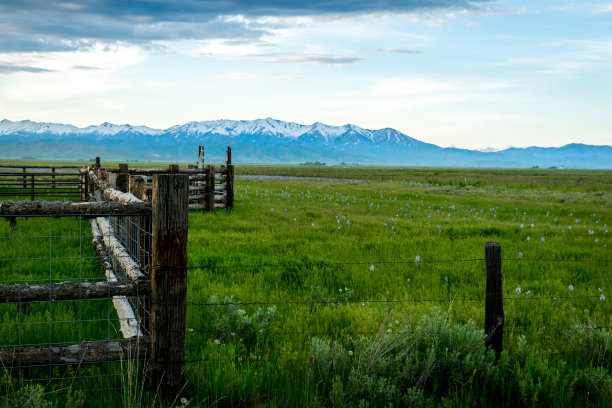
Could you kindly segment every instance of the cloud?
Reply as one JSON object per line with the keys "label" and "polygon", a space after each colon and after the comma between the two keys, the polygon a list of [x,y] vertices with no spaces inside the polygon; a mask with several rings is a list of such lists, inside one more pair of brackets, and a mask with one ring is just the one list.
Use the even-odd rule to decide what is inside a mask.
{"label": "cloud", "polygon": [[224,78],[234,80],[265,80],[269,79],[286,80],[299,80],[300,77],[289,75],[263,75],[244,72],[230,72],[223,75]]}
{"label": "cloud", "polygon": [[[12,78],[1,90],[3,99],[17,102],[57,101],[83,95],[100,93],[111,90],[117,90],[130,86],[119,82],[114,76],[114,72],[125,67],[137,64],[144,59],[144,55],[138,46],[96,44],[86,50],[63,52],[0,54],[0,67],[12,67]],[[24,68],[36,67],[36,69],[22,69]],[[22,67],[18,71],[13,67]]]}
{"label": "cloud", "polygon": [[52,72],[52,70],[47,69],[43,68],[27,66],[11,65],[4,65],[0,64],[0,74],[10,74],[18,72],[38,73],[45,72]]}
{"label": "cloud", "polygon": [[594,14],[600,14],[611,13],[612,11],[612,3],[607,3],[609,4],[603,4],[591,10],[591,13]]}
{"label": "cloud", "polygon": [[267,63],[294,63],[324,65],[343,65],[355,63],[361,61],[361,58],[343,55],[315,54],[304,54],[282,53],[277,53],[259,54],[251,56],[258,60]]}
{"label": "cloud", "polygon": [[421,50],[409,49],[400,49],[396,48],[388,49],[381,48],[377,48],[372,51],[374,51],[383,53],[400,54],[425,54],[425,52]]}
{"label": "cloud", "polygon": [[137,1],[107,0],[73,3],[62,0],[4,0],[0,6],[0,30],[4,33],[0,41],[0,52],[66,51],[87,47],[89,43],[99,41],[109,42],[118,41],[137,44],[184,39],[200,40],[217,38],[230,39],[256,39],[267,33],[270,27],[284,22],[275,21],[275,17],[323,16],[334,16],[380,13],[405,13],[444,9],[474,9],[495,0],[334,0],[291,1],[281,0],[229,0],[221,1],[211,0]]}

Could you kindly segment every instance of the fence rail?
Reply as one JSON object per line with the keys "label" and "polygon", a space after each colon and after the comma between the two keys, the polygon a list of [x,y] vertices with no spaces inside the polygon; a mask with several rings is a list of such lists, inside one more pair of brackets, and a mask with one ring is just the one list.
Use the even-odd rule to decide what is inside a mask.
{"label": "fence rail", "polygon": [[[0,197],[27,197],[32,201],[38,198],[45,198],[45,199],[62,197],[64,199],[73,199],[82,196],[86,189],[84,179],[77,168],[70,166],[0,166]],[[20,168],[22,171],[15,171]]]}
{"label": "fence rail", "polygon": [[[100,160],[96,157],[96,165],[81,170],[97,188],[103,189],[109,186],[119,191],[131,194],[136,198],[146,201],[151,201],[153,177],[156,175],[171,174],[189,175],[189,207],[190,211],[202,210],[212,212],[218,209],[233,208],[234,202],[234,166],[231,162],[231,147],[227,147],[225,164],[218,167],[211,165],[203,166],[203,148],[200,147],[200,159],[197,166],[191,165],[186,169],[181,169],[176,165],[170,165],[168,169],[142,169],[138,168],[130,169],[128,164],[119,164],[118,168],[101,168]],[[113,197],[103,197],[107,200]]]}

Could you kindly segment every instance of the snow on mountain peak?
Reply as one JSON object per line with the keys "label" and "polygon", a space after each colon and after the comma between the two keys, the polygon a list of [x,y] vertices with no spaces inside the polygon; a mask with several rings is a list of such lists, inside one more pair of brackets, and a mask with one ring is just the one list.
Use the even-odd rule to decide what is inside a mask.
{"label": "snow on mountain peak", "polygon": [[93,125],[81,128],[70,125],[47,123],[39,123],[26,120],[18,122],[13,122],[6,120],[0,121],[0,134],[49,134],[64,135],[68,134],[102,136],[114,136],[120,134],[127,134],[156,135],[167,134],[172,136],[176,139],[188,137],[199,137],[199,135],[239,136],[244,135],[261,135],[283,139],[296,140],[303,136],[326,143],[331,143],[336,139],[346,137],[346,142],[359,144],[363,142],[378,143],[388,143],[404,145],[410,145],[414,140],[393,129],[388,128],[376,130],[365,129],[352,124],[337,126],[328,125],[317,121],[309,126],[293,122],[287,122],[268,117],[264,119],[246,120],[233,120],[223,119],[208,121],[194,121],[174,126],[164,130],[155,129],[144,126],[133,126],[128,124],[118,125],[106,122],[97,126]]}

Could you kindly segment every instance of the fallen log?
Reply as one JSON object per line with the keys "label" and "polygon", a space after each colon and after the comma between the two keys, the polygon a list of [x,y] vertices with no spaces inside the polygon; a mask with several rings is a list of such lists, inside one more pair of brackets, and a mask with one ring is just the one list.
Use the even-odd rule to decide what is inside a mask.
{"label": "fallen log", "polygon": [[121,267],[130,278],[134,280],[141,279],[146,279],[146,276],[138,264],[134,261],[129,253],[121,243],[115,236],[113,228],[107,218],[99,217],[96,220],[100,230],[104,244],[108,250],[114,257]]}
{"label": "fallen log", "polygon": [[[113,296],[113,304],[118,314],[120,325],[120,330],[125,338],[142,335],[134,312],[128,299],[124,296]],[[105,274],[109,282],[119,282],[113,271],[108,254],[103,242],[103,238],[99,229],[96,221],[90,220],[92,231],[93,239],[92,243],[102,265],[105,270]],[[148,283],[150,288],[150,281],[141,281]]]}

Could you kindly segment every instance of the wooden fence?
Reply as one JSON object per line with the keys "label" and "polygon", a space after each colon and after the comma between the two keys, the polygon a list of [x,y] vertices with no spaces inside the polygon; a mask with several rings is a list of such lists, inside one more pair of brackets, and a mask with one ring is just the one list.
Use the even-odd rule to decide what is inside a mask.
{"label": "wooden fence", "polygon": [[[216,209],[233,208],[234,202],[234,166],[231,162],[231,149],[228,145],[225,160],[225,164],[218,167],[203,164],[203,146],[199,150],[199,159],[197,165],[189,165],[187,169],[181,169],[176,165],[170,165],[168,169],[149,169],[129,168],[128,164],[122,163],[116,168],[103,168],[100,164],[100,160],[96,157],[96,165],[81,169],[88,187],[90,182],[87,178],[92,171],[100,179],[111,184],[117,190],[130,193],[141,200],[150,201],[151,199],[153,176],[161,174],[184,174],[189,176],[189,210],[215,211]],[[86,199],[85,194],[81,199]]]}
{"label": "wooden fence", "polygon": [[[111,298],[119,318],[122,339],[92,341],[69,345],[53,344],[24,347],[8,347],[0,349],[0,361],[5,368],[22,368],[73,364],[77,365],[133,359],[146,360],[150,363],[148,373],[151,389],[172,400],[181,391],[184,383],[188,213],[189,209],[189,176],[185,174],[153,174],[150,202],[142,200],[129,193],[119,191],[90,171],[87,175],[89,189],[85,193],[98,201],[90,202],[9,201],[0,201],[0,216],[5,218],[14,226],[16,217],[34,217],[38,216],[69,217],[79,216],[90,220],[92,232],[92,243],[107,278],[107,282],[67,282],[36,285],[21,284],[13,285],[0,285],[0,303],[17,303],[18,307],[29,302]],[[122,225],[135,226],[136,233],[129,229],[123,232],[115,228]],[[122,219],[128,219],[128,223],[120,223]]]}
{"label": "wooden fence", "polygon": [[31,200],[42,199],[52,199],[75,200],[79,198],[88,198],[83,196],[87,190],[86,181],[76,166],[0,166],[0,199],[15,198],[20,199],[27,198]]}

